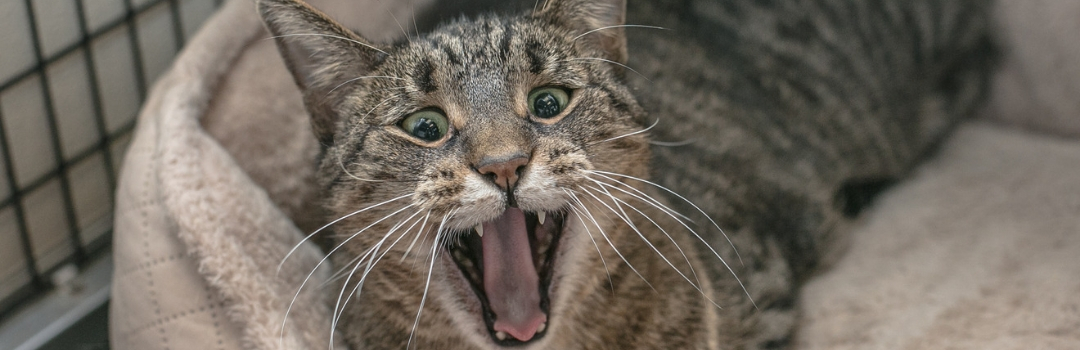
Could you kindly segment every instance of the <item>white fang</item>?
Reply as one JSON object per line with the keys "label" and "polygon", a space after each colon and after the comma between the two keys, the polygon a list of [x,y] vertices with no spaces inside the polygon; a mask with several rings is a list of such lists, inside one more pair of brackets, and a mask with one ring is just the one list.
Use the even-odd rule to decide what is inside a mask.
{"label": "white fang", "polygon": [[537,216],[538,218],[539,225],[544,225],[546,216],[546,213],[544,212],[538,212]]}
{"label": "white fang", "polygon": [[483,224],[477,224],[475,228],[474,228],[478,236],[482,237],[484,233],[483,228]]}

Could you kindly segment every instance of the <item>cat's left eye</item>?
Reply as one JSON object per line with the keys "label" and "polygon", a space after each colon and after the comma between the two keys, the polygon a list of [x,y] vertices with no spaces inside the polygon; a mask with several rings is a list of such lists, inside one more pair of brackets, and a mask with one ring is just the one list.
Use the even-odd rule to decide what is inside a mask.
{"label": "cat's left eye", "polygon": [[538,117],[544,119],[553,118],[564,111],[568,103],[569,99],[569,95],[567,91],[561,88],[548,86],[535,89],[529,94],[527,101],[530,113]]}
{"label": "cat's left eye", "polygon": [[432,142],[441,139],[447,132],[449,123],[445,115],[437,110],[428,109],[416,112],[410,115],[400,123],[401,128],[413,136],[425,141]]}

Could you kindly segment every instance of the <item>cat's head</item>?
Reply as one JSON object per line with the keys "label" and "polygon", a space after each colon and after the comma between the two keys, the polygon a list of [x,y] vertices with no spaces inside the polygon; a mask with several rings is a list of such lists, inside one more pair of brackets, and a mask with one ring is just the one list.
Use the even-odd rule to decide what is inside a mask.
{"label": "cat's head", "polygon": [[263,0],[259,8],[302,92],[317,136],[324,148],[319,175],[334,222],[329,228],[341,248],[332,253],[341,275],[344,315],[338,329],[357,342],[377,347],[425,344],[437,348],[539,344],[547,334],[560,332],[562,340],[584,335],[567,320],[600,317],[615,286],[607,278],[608,268],[627,275],[626,266],[601,258],[619,259],[609,243],[626,240],[631,231],[615,228],[616,214],[585,214],[604,204],[617,207],[617,199],[638,195],[633,188],[621,183],[625,176],[645,177],[649,153],[642,126],[643,112],[621,79],[627,55],[623,24],[624,1],[551,0],[530,14],[514,17],[489,16],[447,24],[429,34],[387,45],[370,42],[306,5],[288,0]]}

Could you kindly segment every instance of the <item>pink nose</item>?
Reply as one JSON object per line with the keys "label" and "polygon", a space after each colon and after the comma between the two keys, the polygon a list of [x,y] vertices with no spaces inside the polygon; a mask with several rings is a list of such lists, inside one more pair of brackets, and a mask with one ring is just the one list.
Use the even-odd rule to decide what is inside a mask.
{"label": "pink nose", "polygon": [[519,172],[529,161],[528,157],[522,156],[516,156],[507,160],[498,160],[483,162],[476,170],[481,174],[490,177],[495,184],[505,190],[509,189],[514,187],[519,177]]}

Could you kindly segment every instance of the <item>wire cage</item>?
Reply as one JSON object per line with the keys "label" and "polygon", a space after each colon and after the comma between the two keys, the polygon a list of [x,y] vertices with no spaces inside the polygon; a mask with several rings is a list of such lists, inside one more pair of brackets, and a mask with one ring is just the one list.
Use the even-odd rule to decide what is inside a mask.
{"label": "wire cage", "polygon": [[174,56],[222,0],[13,0],[0,2],[0,175],[0,322],[53,287],[49,276],[66,265],[82,268],[108,251],[111,242],[112,214],[117,175],[138,111],[151,83],[168,68]]}

